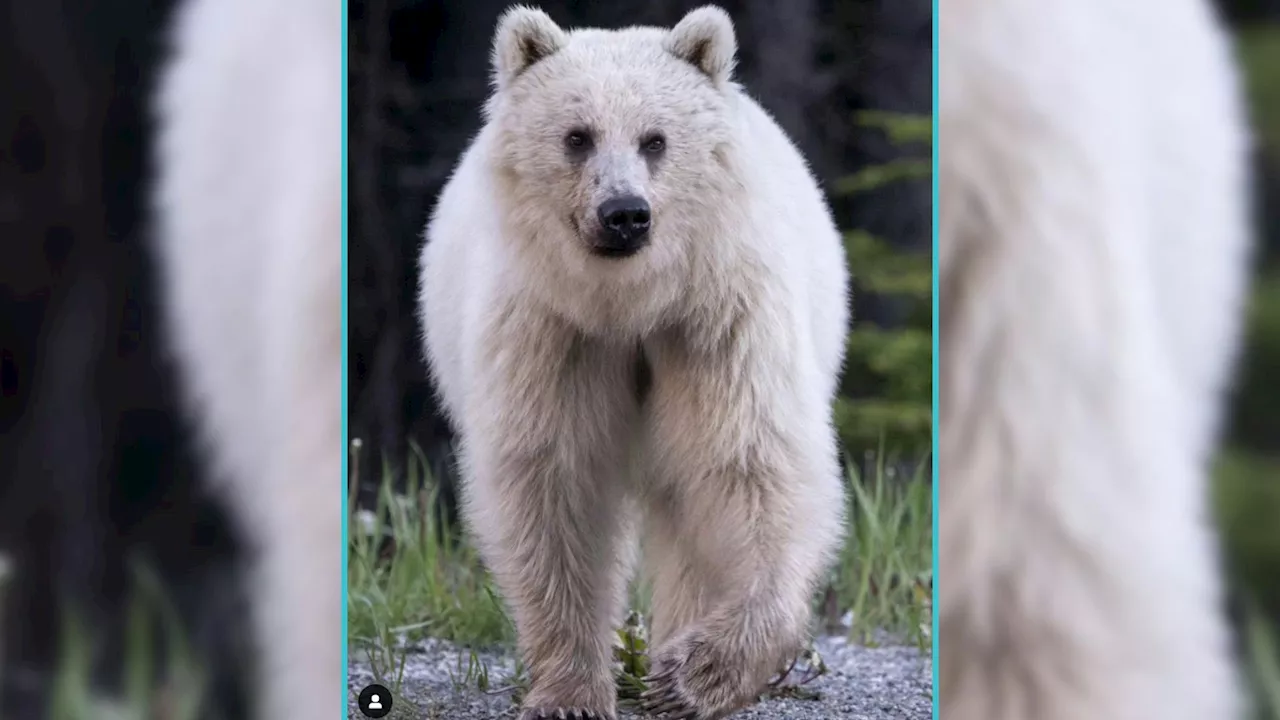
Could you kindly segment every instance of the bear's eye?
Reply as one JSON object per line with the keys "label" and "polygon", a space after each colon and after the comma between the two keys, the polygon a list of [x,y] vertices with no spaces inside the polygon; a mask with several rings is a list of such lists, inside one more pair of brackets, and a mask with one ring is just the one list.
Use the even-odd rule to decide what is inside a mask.
{"label": "bear's eye", "polygon": [[657,154],[662,153],[665,149],[665,139],[660,135],[655,134],[647,137],[642,143],[642,147],[643,151],[649,154]]}
{"label": "bear's eye", "polygon": [[591,140],[590,136],[585,130],[573,130],[566,135],[565,140],[565,144],[569,149],[578,150],[584,149],[590,146]]}

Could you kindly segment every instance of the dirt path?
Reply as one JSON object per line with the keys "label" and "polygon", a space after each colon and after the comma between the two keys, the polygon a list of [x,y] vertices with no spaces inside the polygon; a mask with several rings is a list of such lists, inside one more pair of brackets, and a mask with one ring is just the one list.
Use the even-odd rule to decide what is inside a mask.
{"label": "dirt path", "polygon": [[[870,648],[848,643],[839,637],[820,638],[816,645],[830,672],[807,686],[818,692],[818,699],[772,699],[732,715],[733,720],[930,720],[932,705],[932,667],[928,658],[913,648],[894,647]],[[387,720],[491,720],[515,717],[508,694],[485,695],[474,689],[460,689],[454,678],[466,672],[466,655],[459,669],[459,649],[442,641],[429,641],[408,654],[401,695]],[[348,670],[351,689],[350,718],[363,719],[354,701],[361,687],[374,680],[366,660],[354,656]],[[481,656],[490,669],[491,687],[502,687],[511,668],[509,657],[491,654]],[[623,712],[622,720],[637,720],[641,717]]]}

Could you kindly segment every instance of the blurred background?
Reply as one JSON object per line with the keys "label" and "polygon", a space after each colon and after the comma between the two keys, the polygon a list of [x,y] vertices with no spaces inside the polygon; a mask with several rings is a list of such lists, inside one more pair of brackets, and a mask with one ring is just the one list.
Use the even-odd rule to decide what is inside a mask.
{"label": "blurred background", "polygon": [[174,4],[166,0],[0,1],[0,358],[0,717],[69,720],[243,718],[250,670],[240,569],[243,547],[219,503],[205,492],[204,469],[187,421],[178,411],[173,372],[161,338],[145,193],[149,183],[150,96],[166,46],[163,34]]}
{"label": "blurred background", "polygon": [[1280,3],[1273,0],[1230,0],[1219,3],[1233,27],[1257,140],[1255,202],[1259,244],[1245,348],[1241,358],[1225,444],[1215,475],[1214,496],[1231,577],[1233,614],[1242,635],[1241,649],[1256,689],[1260,718],[1280,719]]}
{"label": "blurred background", "polygon": [[[1280,2],[1273,0],[1202,0],[1217,11],[1233,46],[1243,98],[1253,130],[1249,195],[1254,244],[1243,341],[1227,397],[1221,443],[1210,470],[1208,492],[1227,578],[1226,611],[1234,630],[1235,649],[1254,701],[1250,719],[1280,720]],[[1143,588],[1151,606],[1157,608],[1170,589],[1156,585]],[[938,151],[951,160],[956,152],[943,134]],[[1125,510],[1140,526],[1147,507],[1132,507]],[[952,587],[947,565],[941,566],[943,590]],[[943,660],[949,667],[947,635],[941,639]],[[948,483],[945,456],[939,482]],[[956,433],[944,416],[942,431]],[[1139,49],[1144,39],[1135,37],[1131,41]],[[1082,6],[1102,6],[1086,0]],[[944,511],[949,500],[944,494],[942,501]],[[1150,30],[1158,33],[1156,18]],[[945,53],[940,61],[949,69]],[[946,313],[948,297],[941,299]],[[1177,217],[1179,208],[1167,209]],[[1194,148],[1197,138],[1187,138]],[[946,535],[939,540],[946,549]]]}

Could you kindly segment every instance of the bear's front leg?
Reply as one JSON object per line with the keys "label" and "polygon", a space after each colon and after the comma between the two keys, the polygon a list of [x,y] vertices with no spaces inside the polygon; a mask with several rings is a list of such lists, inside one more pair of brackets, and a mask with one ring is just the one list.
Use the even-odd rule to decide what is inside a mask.
{"label": "bear's front leg", "polygon": [[630,520],[626,511],[625,462],[635,415],[629,351],[588,340],[558,320],[514,309],[494,323],[474,355],[463,420],[464,509],[486,561],[513,614],[520,652],[532,680],[520,719],[561,718],[612,720],[616,712],[616,690],[611,667],[611,638],[624,600]]}
{"label": "bear's front leg", "polygon": [[[661,556],[680,568],[650,568],[656,575],[681,576],[684,583],[660,585],[653,602],[657,645],[645,698],[647,711],[670,718],[717,720],[752,701],[788,656],[802,648],[808,628],[816,585],[832,561],[843,531],[844,497],[839,477],[827,382],[802,344],[744,326],[721,341],[698,346],[674,333],[650,344],[654,383],[647,422],[655,473],[645,491],[650,494],[649,511],[661,513],[660,524],[674,532]],[[703,615],[691,618],[690,608]]]}

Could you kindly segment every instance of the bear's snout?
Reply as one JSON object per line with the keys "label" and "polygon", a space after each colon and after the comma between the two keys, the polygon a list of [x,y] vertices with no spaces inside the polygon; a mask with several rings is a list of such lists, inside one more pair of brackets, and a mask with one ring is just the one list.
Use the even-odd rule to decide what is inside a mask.
{"label": "bear's snout", "polygon": [[593,249],[597,254],[613,257],[625,257],[635,254],[647,243],[651,220],[651,210],[647,201],[637,196],[623,196],[607,200],[598,207],[597,214],[601,229]]}

